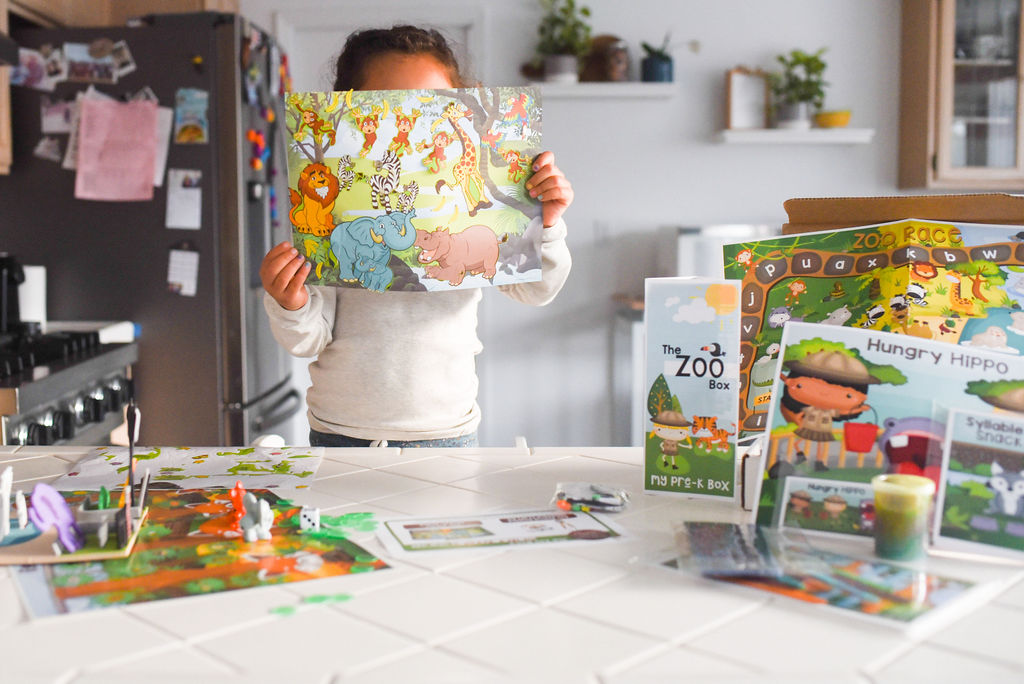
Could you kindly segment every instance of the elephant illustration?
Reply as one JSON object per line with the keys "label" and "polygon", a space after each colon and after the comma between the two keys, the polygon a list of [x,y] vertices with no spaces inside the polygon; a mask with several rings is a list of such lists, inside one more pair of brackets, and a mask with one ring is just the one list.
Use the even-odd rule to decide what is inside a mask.
{"label": "elephant illustration", "polygon": [[410,248],[416,240],[416,231],[411,222],[416,210],[411,208],[408,212],[395,211],[376,217],[360,217],[352,221],[339,224],[332,233],[330,238],[331,248],[339,263],[339,279],[344,282],[358,282],[368,290],[385,291],[394,277],[392,270],[388,267],[392,250],[399,251]]}

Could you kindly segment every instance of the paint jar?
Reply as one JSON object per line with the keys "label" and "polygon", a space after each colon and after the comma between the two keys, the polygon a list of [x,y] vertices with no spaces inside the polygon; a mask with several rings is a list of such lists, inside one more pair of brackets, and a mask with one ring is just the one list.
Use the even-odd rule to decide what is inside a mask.
{"label": "paint jar", "polygon": [[931,506],[936,487],[934,480],[921,476],[905,474],[880,474],[871,479],[874,492],[875,515],[874,534],[876,556],[892,560],[907,561],[921,559],[926,553]]}

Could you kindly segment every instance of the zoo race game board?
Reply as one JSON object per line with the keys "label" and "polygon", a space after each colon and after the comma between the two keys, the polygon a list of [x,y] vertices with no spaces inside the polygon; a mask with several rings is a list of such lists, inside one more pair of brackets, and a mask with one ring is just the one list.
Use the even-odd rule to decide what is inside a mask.
{"label": "zoo race game board", "polygon": [[645,281],[645,385],[648,389],[645,408],[651,426],[644,439],[645,458],[644,491],[726,499],[736,497],[735,466],[737,425],[735,391],[738,380],[738,282],[700,278],[650,278]]}
{"label": "zoo race game board", "polygon": [[537,88],[483,87],[467,89],[289,93],[284,106],[289,180],[289,217],[293,227],[293,243],[314,266],[307,283],[379,290],[448,290],[535,281],[541,279],[541,227],[539,205],[525,190],[535,156],[541,151],[541,100]]}
{"label": "zoo race game board", "polygon": [[906,220],[833,231],[796,234],[768,240],[728,245],[724,247],[725,277],[742,279],[741,319],[740,402],[741,429],[755,433],[765,429],[778,347],[786,321],[802,321],[883,331],[974,348],[982,347],[1016,355],[1024,352],[1024,237],[1020,226]]}
{"label": "zoo race game board", "polygon": [[793,322],[787,324],[781,340],[781,361],[773,387],[765,459],[765,473],[757,517],[760,523],[838,534],[870,536],[874,520],[873,502],[868,493],[871,477],[884,471],[927,476],[941,486],[942,456],[950,410],[956,408],[985,414],[1024,417],[1024,357],[977,346],[958,346],[912,336],[855,328]]}

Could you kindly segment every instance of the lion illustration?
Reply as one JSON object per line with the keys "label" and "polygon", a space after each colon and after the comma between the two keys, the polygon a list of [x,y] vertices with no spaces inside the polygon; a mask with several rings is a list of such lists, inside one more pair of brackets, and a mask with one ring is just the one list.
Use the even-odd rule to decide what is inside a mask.
{"label": "lion illustration", "polygon": [[316,162],[310,164],[301,172],[298,183],[298,191],[290,188],[290,197],[291,205],[290,218],[297,231],[318,236],[328,236],[335,227],[332,211],[339,192],[339,179],[322,163]]}

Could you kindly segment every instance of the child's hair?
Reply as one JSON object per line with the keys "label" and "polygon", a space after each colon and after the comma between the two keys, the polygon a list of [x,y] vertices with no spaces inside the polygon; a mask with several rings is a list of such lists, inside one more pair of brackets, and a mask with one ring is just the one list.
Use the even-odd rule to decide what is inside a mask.
{"label": "child's hair", "polygon": [[368,63],[379,55],[391,52],[414,55],[425,54],[434,58],[447,70],[450,79],[455,87],[463,87],[465,83],[456,58],[446,39],[437,30],[405,25],[396,25],[389,29],[368,29],[351,33],[336,61],[334,91],[360,89],[366,78],[365,70]]}

